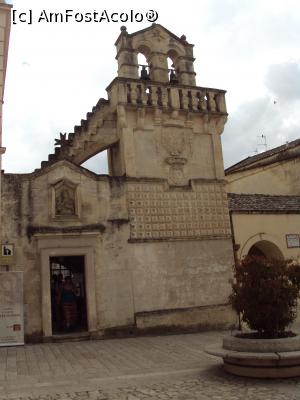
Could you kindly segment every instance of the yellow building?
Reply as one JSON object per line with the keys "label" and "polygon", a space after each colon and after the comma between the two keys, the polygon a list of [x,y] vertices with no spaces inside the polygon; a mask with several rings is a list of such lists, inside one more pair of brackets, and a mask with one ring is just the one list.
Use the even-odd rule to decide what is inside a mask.
{"label": "yellow building", "polygon": [[236,258],[241,258],[248,254],[263,254],[268,257],[300,259],[300,182],[299,178],[300,168],[300,138],[294,141],[254,156],[247,158],[232,166],[225,171],[228,184],[230,211],[234,245]]}

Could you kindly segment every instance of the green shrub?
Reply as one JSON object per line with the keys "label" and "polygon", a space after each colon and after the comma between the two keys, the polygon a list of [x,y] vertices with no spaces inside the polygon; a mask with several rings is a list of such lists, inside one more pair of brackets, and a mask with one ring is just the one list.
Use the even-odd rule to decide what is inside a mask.
{"label": "green shrub", "polygon": [[268,260],[262,257],[247,256],[242,262],[235,266],[234,278],[232,284],[232,293],[230,296],[230,301],[233,307],[250,329],[257,331],[260,337],[274,338],[284,336],[285,328],[296,318],[297,304],[300,288],[300,267],[297,263],[289,261],[272,260]]}

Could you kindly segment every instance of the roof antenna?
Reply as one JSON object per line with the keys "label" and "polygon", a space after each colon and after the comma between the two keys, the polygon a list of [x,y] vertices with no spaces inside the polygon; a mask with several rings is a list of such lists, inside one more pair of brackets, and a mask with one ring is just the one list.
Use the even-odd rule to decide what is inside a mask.
{"label": "roof antenna", "polygon": [[266,135],[262,134],[262,135],[257,136],[257,138],[261,139],[261,143],[258,143],[257,146],[262,146],[264,147],[263,151],[267,151],[267,139]]}

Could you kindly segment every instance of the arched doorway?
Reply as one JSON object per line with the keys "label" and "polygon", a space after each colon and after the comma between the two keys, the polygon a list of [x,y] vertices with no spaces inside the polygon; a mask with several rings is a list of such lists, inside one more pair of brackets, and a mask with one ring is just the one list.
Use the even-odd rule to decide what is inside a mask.
{"label": "arched doorway", "polygon": [[262,240],[257,242],[251,246],[248,252],[248,255],[253,256],[261,256],[270,259],[276,259],[283,260],[284,258],[282,253],[280,249],[273,243],[269,241],[265,240]]}

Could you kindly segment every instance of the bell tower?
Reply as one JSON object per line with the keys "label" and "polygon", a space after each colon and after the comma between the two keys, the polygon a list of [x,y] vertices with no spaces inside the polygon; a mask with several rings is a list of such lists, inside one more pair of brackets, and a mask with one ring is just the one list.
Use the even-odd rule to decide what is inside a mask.
{"label": "bell tower", "polygon": [[[115,44],[117,49],[118,75],[107,89],[110,105],[116,106],[119,142],[109,149],[110,174],[115,175],[167,179],[171,186],[187,186],[192,179],[222,179],[224,175],[220,135],[222,133],[227,116],[225,101],[225,91],[221,90],[196,86],[196,75],[194,68],[193,45],[189,43],[184,35],[178,37],[159,24],[154,24],[147,28],[131,34],[128,33],[126,27],[121,27],[121,32]],[[138,53],[144,54],[148,65],[138,65]],[[172,67],[168,68],[168,59]]]}
{"label": "bell tower", "polygon": [[[55,153],[49,155],[48,161],[42,161],[42,168],[60,159],[67,159],[79,165],[92,156],[107,149],[108,153],[109,175],[114,176],[125,176],[135,178],[165,179],[171,187],[191,186],[193,180],[198,179],[222,180],[224,176],[224,169],[220,136],[223,131],[227,116],[224,90],[197,86],[194,68],[193,45],[189,43],[184,35],[178,37],[160,24],[153,24],[147,28],[130,34],[123,25],[115,44],[117,52],[116,57],[118,68],[117,77],[107,86],[108,100],[102,98],[79,126],[75,126],[74,131],[67,136],[63,134],[56,141]],[[139,54],[144,55],[145,65],[139,64]]]}
{"label": "bell tower", "polygon": [[141,53],[146,57],[148,64],[148,72],[150,80],[163,83],[170,83],[169,73],[167,60],[168,56],[172,61],[174,66],[174,70],[178,75],[178,84],[196,86],[195,75],[193,64],[194,60],[193,55],[193,46],[186,41],[186,37],[183,35],[179,38],[161,26],[153,23],[152,27],[143,30],[130,35],[125,26],[121,27],[121,32],[115,44],[117,48],[118,76],[124,78],[132,78],[139,79],[137,54]]}

